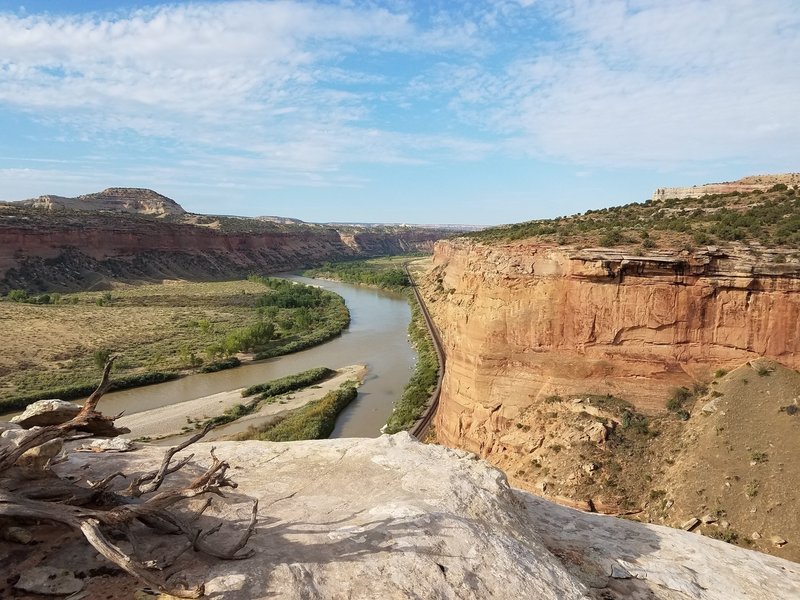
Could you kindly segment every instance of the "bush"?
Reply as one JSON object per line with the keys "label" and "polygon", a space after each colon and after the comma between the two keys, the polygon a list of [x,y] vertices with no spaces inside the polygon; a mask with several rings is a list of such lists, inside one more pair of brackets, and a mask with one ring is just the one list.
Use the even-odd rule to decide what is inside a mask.
{"label": "bush", "polygon": [[334,429],[338,414],[357,397],[357,390],[353,382],[347,382],[338,389],[330,392],[321,399],[313,402],[295,411],[281,421],[260,434],[257,438],[266,441],[283,442],[303,440],[322,439],[327,438]]}
{"label": "bush", "polygon": [[13,289],[8,292],[7,297],[8,300],[16,302],[23,302],[27,301],[29,297],[27,291],[20,289]]}
{"label": "bush", "polygon": [[284,377],[261,384],[251,386],[242,391],[242,396],[245,397],[261,394],[261,398],[279,395],[318,383],[333,376],[337,372],[326,367],[317,367],[297,374]]}
{"label": "bush", "polygon": [[667,409],[672,412],[676,412],[681,409],[684,405],[692,396],[690,390],[684,387],[674,389],[671,396],[666,405]]}
{"label": "bush", "polygon": [[112,351],[108,349],[98,349],[93,352],[93,363],[98,369],[103,370],[105,365],[112,353]]}
{"label": "bush", "polygon": [[241,365],[241,361],[236,357],[229,357],[225,359],[216,361],[203,366],[197,371],[200,373],[211,373],[237,367]]}

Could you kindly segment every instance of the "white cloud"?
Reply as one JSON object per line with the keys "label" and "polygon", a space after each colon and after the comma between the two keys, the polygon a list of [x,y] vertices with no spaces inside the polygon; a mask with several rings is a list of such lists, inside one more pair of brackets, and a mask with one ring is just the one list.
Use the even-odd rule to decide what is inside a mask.
{"label": "white cloud", "polygon": [[671,165],[696,161],[756,160],[784,165],[795,161],[800,152],[800,120],[796,108],[800,90],[800,17],[792,0],[671,0],[577,0],[547,4],[559,33],[556,42],[538,47],[527,56],[519,54],[498,75],[479,68],[470,73],[464,70],[455,107],[464,114],[480,115],[482,121],[514,138],[513,146],[530,154],[551,156],[586,165],[618,166]]}
{"label": "white cloud", "polygon": [[[419,162],[408,134],[394,134],[389,126],[375,132],[371,87],[385,84],[386,74],[341,66],[343,61],[361,52],[437,52],[470,48],[474,29],[456,23],[444,24],[421,31],[411,24],[408,15],[382,9],[293,2],[232,2],[228,3],[168,5],[126,14],[97,14],[64,16],[38,15],[23,17],[0,13],[0,102],[43,120],[60,122],[87,139],[117,139],[126,132],[187,145],[255,153],[265,167],[304,170],[351,162]],[[419,142],[430,150],[447,152],[460,145],[447,137],[438,145],[425,133]],[[468,154],[474,152],[474,144],[463,142]]]}
{"label": "white cloud", "polygon": [[432,4],[389,0],[386,9],[378,3],[249,2],[183,3],[120,13],[61,16],[0,14],[0,105],[23,112],[57,130],[57,135],[117,149],[131,143],[202,161],[219,179],[241,173],[267,174],[273,181],[315,185],[360,185],[360,180],[341,172],[349,163],[424,164],[440,160],[476,160],[495,152],[552,159],[588,166],[666,166],[697,161],[754,161],[788,163],[800,156],[800,122],[795,109],[800,92],[800,21],[794,0],[502,0],[459,3],[458,9],[443,10]]}

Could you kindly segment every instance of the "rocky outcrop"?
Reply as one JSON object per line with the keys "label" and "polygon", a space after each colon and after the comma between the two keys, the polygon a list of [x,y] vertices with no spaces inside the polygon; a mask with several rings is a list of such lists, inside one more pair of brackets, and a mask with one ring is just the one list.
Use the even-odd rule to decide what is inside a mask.
{"label": "rocky outcrop", "polygon": [[24,412],[11,418],[10,422],[18,425],[23,428],[28,429],[32,427],[39,426],[58,425],[66,422],[72,419],[80,412],[80,406],[74,403],[65,401],[58,399],[45,399],[34,402],[25,408]]}
{"label": "rocky outcrop", "polygon": [[343,231],[317,226],[278,227],[248,219],[234,221],[243,230],[222,230],[212,224],[206,225],[129,215],[98,213],[24,211],[5,209],[0,212],[0,293],[17,287],[33,291],[57,291],[104,287],[113,281],[158,281],[168,278],[191,279],[222,279],[313,266],[328,260],[430,250],[443,233],[435,230],[400,227],[365,231],[349,230]]}
{"label": "rocky outcrop", "polygon": [[181,215],[185,213],[184,209],[175,201],[152,190],[140,188],[109,188],[97,193],[87,194],[72,198],[53,195],[46,195],[33,199],[21,201],[17,204],[31,208],[51,211],[66,210],[91,211],[111,211],[160,216],[173,215]]}
{"label": "rocky outcrop", "polygon": [[749,176],[733,182],[715,183],[689,187],[678,187],[660,188],[655,191],[652,197],[653,202],[673,198],[699,198],[703,196],[716,194],[747,193],[755,191],[767,191],[777,184],[783,184],[789,186],[795,186],[800,185],[800,173],[788,173],[784,174]]}
{"label": "rocky outcrop", "polygon": [[554,394],[611,394],[623,398],[645,413],[662,411],[671,388],[705,378],[716,369],[734,367],[759,356],[769,356],[794,369],[800,368],[800,267],[795,264],[766,263],[745,252],[710,248],[695,252],[654,253],[643,257],[608,249],[572,249],[527,242],[487,245],[461,238],[437,243],[433,268],[422,287],[443,337],[448,361],[436,422],[438,441],[487,455],[502,451],[501,439],[531,404]]}
{"label": "rocky outcrop", "polygon": [[[800,571],[796,564],[677,530],[581,513],[550,503],[509,487],[503,474],[468,453],[417,443],[406,434],[376,438],[276,444],[257,442],[217,442],[216,454],[231,464],[231,476],[240,484],[225,504],[214,502],[206,514],[224,517],[232,526],[248,522],[252,496],[259,499],[259,523],[249,545],[256,553],[246,560],[222,562],[187,552],[175,566],[189,582],[205,580],[208,597],[230,600],[268,598],[439,598],[483,600],[493,598],[607,599],[638,598],[674,599],[789,598],[800,594]],[[96,481],[115,471],[133,472],[157,468],[163,451],[153,446],[128,454],[69,453],[67,460],[52,467],[61,474]],[[99,567],[95,556],[82,560],[74,542],[60,537],[57,544],[31,546],[30,552],[47,552],[41,564],[62,573]],[[90,597],[101,589],[136,593],[127,579],[121,576],[88,578],[84,592]],[[32,553],[25,563],[7,547],[0,547],[6,575],[0,588],[14,581],[21,564],[33,564]],[[195,471],[208,455],[209,444],[193,445]],[[174,556],[174,548],[154,545],[154,558],[161,552]],[[136,541],[146,545],[149,540],[141,529]]]}

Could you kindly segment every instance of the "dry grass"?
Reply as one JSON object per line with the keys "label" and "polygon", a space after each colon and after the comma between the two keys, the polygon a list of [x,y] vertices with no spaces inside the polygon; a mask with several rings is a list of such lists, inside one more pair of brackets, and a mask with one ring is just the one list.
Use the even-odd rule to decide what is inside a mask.
{"label": "dry grass", "polygon": [[173,282],[115,289],[111,293],[112,300],[103,307],[97,304],[104,292],[89,292],[64,295],[64,299],[78,302],[52,305],[35,305],[0,301],[0,335],[4,341],[0,348],[0,392],[3,396],[45,388],[76,384],[96,379],[99,373],[91,355],[98,350],[110,350],[123,354],[117,370],[120,375],[152,370],[169,371],[188,367],[187,358],[191,352],[202,358],[206,346],[218,340],[232,329],[253,324],[258,318],[255,307],[256,299],[266,291],[262,284],[248,281],[201,283]]}

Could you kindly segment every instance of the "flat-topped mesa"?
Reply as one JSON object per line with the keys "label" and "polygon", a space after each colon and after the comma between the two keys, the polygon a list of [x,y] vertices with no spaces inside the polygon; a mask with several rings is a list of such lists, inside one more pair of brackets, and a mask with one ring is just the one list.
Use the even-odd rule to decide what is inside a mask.
{"label": "flat-topped mesa", "polygon": [[652,197],[653,202],[673,198],[681,199],[688,198],[698,198],[708,195],[738,193],[748,193],[756,191],[768,191],[776,185],[796,186],[800,185],[800,173],[787,173],[783,174],[748,176],[733,182],[714,183],[689,187],[676,187],[660,188],[655,191]]}
{"label": "flat-topped mesa", "polygon": [[20,204],[34,208],[49,210],[113,211],[160,216],[173,215],[181,215],[186,212],[177,202],[152,190],[143,188],[130,188],[112,187],[96,193],[87,194],[72,198],[53,195],[46,195],[33,199],[21,201]]}

